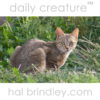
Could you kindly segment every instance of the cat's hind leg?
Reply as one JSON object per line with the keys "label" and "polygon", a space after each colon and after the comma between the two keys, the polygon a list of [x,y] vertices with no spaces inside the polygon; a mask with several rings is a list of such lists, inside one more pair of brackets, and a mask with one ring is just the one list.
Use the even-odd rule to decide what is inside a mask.
{"label": "cat's hind leg", "polygon": [[10,56],[10,61],[11,67],[15,67],[14,64],[13,65],[16,55],[18,55],[19,50],[20,52],[21,46],[17,46],[15,49],[14,53]]}
{"label": "cat's hind leg", "polygon": [[44,72],[46,69],[46,56],[45,51],[41,48],[39,48],[35,50],[30,53],[30,56],[33,61],[33,65],[35,62],[36,66],[37,64],[38,66],[37,65],[35,69],[39,71],[40,72]]}

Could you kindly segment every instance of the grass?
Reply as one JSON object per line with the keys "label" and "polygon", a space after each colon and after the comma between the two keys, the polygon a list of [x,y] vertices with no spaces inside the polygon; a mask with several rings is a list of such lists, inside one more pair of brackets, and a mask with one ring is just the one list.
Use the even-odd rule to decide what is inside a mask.
{"label": "grass", "polygon": [[[58,83],[56,82],[61,83],[66,83],[64,82],[69,83],[95,83],[100,82],[100,74],[96,74],[88,71],[81,73],[82,72],[69,71],[65,69],[64,70],[60,70],[57,72],[48,72],[43,74],[39,74],[39,73],[35,75],[29,74],[23,74],[16,71],[16,72],[11,71],[13,72],[11,72],[7,70],[3,69],[1,69],[0,74],[1,74],[0,79],[0,82],[5,83],[9,83],[7,82],[14,83],[48,83],[46,82],[53,83]],[[5,74],[3,74],[1,73],[5,72]]]}
{"label": "grass", "polygon": [[[100,53],[99,34],[100,30],[95,28],[96,29],[89,27],[89,29],[85,28],[87,27],[87,25],[93,24],[94,18],[80,18],[78,19],[82,20],[81,24],[80,24],[72,22],[74,18],[73,19],[69,17],[65,19],[65,18],[56,17],[54,18],[42,18],[36,17],[24,18],[16,18],[12,20],[11,19],[10,17],[7,17],[7,21],[4,25],[0,26],[0,82],[3,83],[47,83],[45,82],[54,83],[58,83],[56,82],[63,83],[63,82],[70,83],[95,83],[100,82]],[[81,30],[80,31],[80,35],[78,44],[76,49],[71,54],[63,67],[57,71],[50,71],[42,73],[43,74],[38,73],[34,74],[34,75],[30,73],[26,74],[25,73],[21,73],[15,68],[11,68],[9,64],[9,58],[12,53],[13,53],[14,49],[17,45],[21,45],[26,41],[31,38],[37,38],[42,39],[46,41],[54,41],[55,39],[55,30],[57,26],[61,26],[62,29],[66,32],[72,32],[72,31],[76,26],[77,25]],[[87,36],[83,37],[82,31],[84,27],[86,32],[90,33],[90,35],[85,35]],[[9,26],[11,25],[8,23],[13,23],[13,26]],[[97,18],[97,24],[98,26],[98,22],[99,18]],[[94,29],[95,31],[95,35],[93,35]],[[95,36],[96,37],[98,38],[96,42]],[[77,22],[79,21],[76,21],[78,18],[75,21]]]}

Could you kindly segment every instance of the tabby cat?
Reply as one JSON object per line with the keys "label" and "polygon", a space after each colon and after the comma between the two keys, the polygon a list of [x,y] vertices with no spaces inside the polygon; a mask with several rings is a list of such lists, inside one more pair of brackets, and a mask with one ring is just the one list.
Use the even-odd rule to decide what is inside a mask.
{"label": "tabby cat", "polygon": [[11,56],[10,59],[11,67],[17,67],[20,71],[29,72],[33,72],[37,70],[37,71],[41,72],[51,69],[58,69],[63,66],[70,53],[74,50],[76,46],[78,41],[78,37],[79,29],[77,28],[70,34],[65,34],[60,27],[57,27],[56,32],[56,41],[54,42],[46,42],[42,40],[37,39],[33,39],[29,40],[24,44],[22,46],[18,46],[16,47],[14,52]]}

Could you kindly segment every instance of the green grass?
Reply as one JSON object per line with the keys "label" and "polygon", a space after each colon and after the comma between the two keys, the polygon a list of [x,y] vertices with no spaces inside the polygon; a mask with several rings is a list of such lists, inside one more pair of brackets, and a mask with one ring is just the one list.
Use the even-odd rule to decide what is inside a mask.
{"label": "green grass", "polygon": [[[11,19],[10,17],[7,17],[7,22],[3,24],[5,25],[0,26],[0,82],[3,83],[9,83],[7,82],[14,83],[42,83],[47,82],[54,83],[58,82],[60,83],[64,82],[69,83],[93,83],[100,82],[100,46],[99,41],[100,37],[99,32],[100,34],[100,28],[99,30],[97,26],[100,21],[100,18],[80,18],[82,17],[77,18],[73,18],[67,17],[69,18],[58,17],[54,17],[50,18],[46,17],[41,18],[39,17],[28,17]],[[54,41],[55,39],[55,30],[57,26],[59,26],[66,32],[72,32],[75,27],[79,27],[80,29],[80,34],[78,44],[76,49],[71,54],[63,67],[57,71],[50,71],[42,73],[35,73],[34,75],[30,73],[27,74],[18,72],[18,69],[14,68],[13,69],[10,67],[9,60],[10,55],[13,53],[14,49],[17,45],[21,45],[26,41],[29,39],[33,38],[37,38],[42,39],[46,41]],[[10,26],[9,23],[13,23],[13,26]]]}
{"label": "green grass", "polygon": [[0,69],[0,82],[5,83],[9,83],[7,82],[14,83],[48,83],[46,82],[53,83],[57,83],[55,82],[62,83],[66,83],[64,82],[69,83],[95,83],[100,82],[100,74],[89,72],[90,71],[82,72],[68,71],[68,69],[58,70],[60,71],[54,72],[49,72],[41,74],[37,73],[39,74],[34,75],[30,73],[31,74],[24,74],[17,72],[19,71],[13,72],[15,71],[9,71],[5,69]]}

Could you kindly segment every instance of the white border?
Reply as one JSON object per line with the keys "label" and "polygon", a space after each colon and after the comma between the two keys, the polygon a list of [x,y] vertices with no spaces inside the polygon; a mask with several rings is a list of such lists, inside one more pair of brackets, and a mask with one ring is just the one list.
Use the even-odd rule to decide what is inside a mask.
{"label": "white border", "polygon": [[[51,84],[44,83],[38,84],[40,83],[36,84],[31,84],[33,83],[28,84],[24,83],[20,84],[16,83],[17,84],[0,84],[0,98],[3,98],[0,100],[24,100],[22,99],[27,100],[42,100],[40,99],[47,100],[67,100],[65,99],[70,100],[99,100],[96,98],[100,98],[100,84],[78,84],[80,83],[76,84],[69,84],[65,83],[67,84],[64,83],[60,84],[56,83],[56,84],[51,83]],[[39,95],[37,94],[37,95],[33,95],[32,93],[32,96],[30,91],[29,94],[31,95],[27,95],[26,91],[28,90],[26,89],[29,89],[33,91],[34,90],[36,90],[36,92],[35,92],[36,94],[38,89],[38,94],[39,92],[39,90],[45,90],[43,91],[47,90],[48,91],[47,93],[48,95]],[[85,90],[89,90],[92,92],[87,95],[83,95],[85,94],[80,95],[81,91],[87,91]],[[79,91],[79,95],[71,95],[67,95],[71,92],[69,91],[72,91],[72,94],[74,93],[73,90],[78,91]],[[62,94],[59,95],[59,89],[61,93],[62,90],[63,91],[67,90],[65,91],[67,91],[65,95],[63,97]],[[22,90],[23,88],[23,95],[18,95],[19,94],[18,90]],[[51,88],[52,95],[50,95],[49,96],[50,92],[51,91],[49,91]],[[12,94],[13,92],[11,92],[13,90],[14,91],[14,94]],[[17,95],[15,95],[15,90],[16,91],[17,91],[16,93]],[[8,92],[9,90],[10,89],[10,93]],[[22,94],[22,92],[19,93]]]}
{"label": "white border", "polygon": [[[1,1],[0,2],[0,16],[100,16],[99,10],[100,8],[100,0],[3,0]],[[75,9],[75,12],[71,12],[69,9],[68,12],[65,8],[64,13],[62,10],[61,12],[61,8],[59,8],[59,6],[63,5],[66,8],[66,4],[68,4],[70,6],[71,5],[72,10],[73,8],[73,7],[77,5],[79,6],[86,5],[87,9],[85,12],[83,12],[79,10],[78,13]],[[27,8],[25,9],[28,9],[28,6],[27,5],[25,6],[26,3],[27,4],[29,4],[29,11],[26,11],[20,12],[20,10],[18,11],[19,6],[22,5],[24,6]],[[49,11],[44,11],[46,12],[40,11],[40,7],[44,5],[46,7],[42,8],[42,10],[44,9],[46,10],[48,5],[51,6],[47,9],[49,9]],[[13,12],[13,10],[10,10],[11,6],[15,5],[16,3],[16,10],[17,8],[16,12]],[[57,8],[56,12],[55,10],[50,10],[51,8],[52,6],[56,6]],[[34,12],[32,14],[31,7],[33,7],[34,9],[34,5],[36,7]],[[60,9],[60,11],[59,12],[58,8]],[[71,9],[69,7],[67,8]]]}

